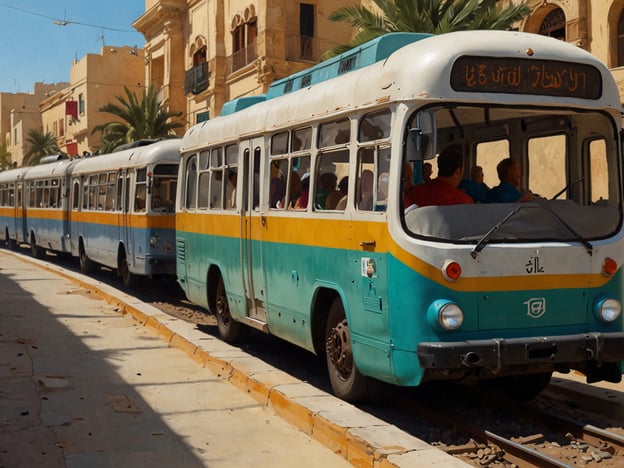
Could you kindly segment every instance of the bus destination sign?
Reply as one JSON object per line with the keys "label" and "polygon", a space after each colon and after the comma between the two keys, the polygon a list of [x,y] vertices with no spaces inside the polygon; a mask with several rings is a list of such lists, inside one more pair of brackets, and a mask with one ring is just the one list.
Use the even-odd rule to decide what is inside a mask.
{"label": "bus destination sign", "polygon": [[602,94],[602,79],[598,69],[590,65],[578,63],[533,59],[504,58],[471,56],[462,56],[454,63],[451,73],[451,86],[455,91],[472,92],[522,94],[528,94],[589,99],[599,99]]}

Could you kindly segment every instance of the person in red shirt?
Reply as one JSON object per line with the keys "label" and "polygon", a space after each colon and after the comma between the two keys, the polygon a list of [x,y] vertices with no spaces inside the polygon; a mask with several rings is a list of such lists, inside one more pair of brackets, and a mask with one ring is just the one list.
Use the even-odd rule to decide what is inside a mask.
{"label": "person in red shirt", "polygon": [[408,206],[413,204],[419,207],[437,205],[449,205],[473,203],[473,199],[465,193],[457,188],[463,177],[464,170],[462,149],[459,143],[446,147],[438,157],[438,176],[430,181],[422,184],[412,186],[407,193]]}

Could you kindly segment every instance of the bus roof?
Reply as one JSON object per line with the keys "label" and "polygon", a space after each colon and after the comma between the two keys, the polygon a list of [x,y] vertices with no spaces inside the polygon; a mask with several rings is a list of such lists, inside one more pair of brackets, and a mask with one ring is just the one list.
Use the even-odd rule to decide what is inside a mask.
{"label": "bus roof", "polygon": [[[387,59],[329,80],[253,105],[242,111],[203,122],[189,129],[183,138],[180,150],[184,152],[210,144],[215,144],[282,128],[300,126],[321,118],[395,101],[432,100],[517,104],[569,105],[584,108],[605,108],[619,114],[622,109],[616,83],[606,66],[590,53],[571,44],[537,34],[507,31],[465,31],[428,37],[406,45],[390,55]],[[508,58],[538,64],[550,61],[564,64],[575,63],[586,64],[601,77],[600,96],[594,99],[581,98],[571,95],[560,97],[549,95],[529,95],[510,92],[481,93],[454,90],[450,79],[454,63],[461,57]]]}
{"label": "bus roof", "polygon": [[122,168],[139,167],[152,162],[157,162],[161,161],[175,163],[179,162],[179,152],[180,138],[166,139],[157,141],[149,145],[126,149],[121,151],[78,159],[75,165],[71,170],[72,174],[77,174],[121,169]]}

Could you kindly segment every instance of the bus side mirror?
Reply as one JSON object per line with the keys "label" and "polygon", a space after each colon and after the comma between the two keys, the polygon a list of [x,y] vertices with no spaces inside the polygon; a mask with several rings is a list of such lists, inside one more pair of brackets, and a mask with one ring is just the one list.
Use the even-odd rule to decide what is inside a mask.
{"label": "bus side mirror", "polygon": [[434,121],[434,115],[430,112],[419,112],[416,117],[416,125],[408,130],[406,146],[406,159],[410,162],[421,161],[431,159],[436,155],[436,135]]}

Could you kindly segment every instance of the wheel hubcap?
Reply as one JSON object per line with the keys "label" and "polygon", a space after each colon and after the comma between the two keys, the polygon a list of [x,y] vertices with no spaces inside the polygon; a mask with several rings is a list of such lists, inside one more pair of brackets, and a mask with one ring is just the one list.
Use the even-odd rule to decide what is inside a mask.
{"label": "wheel hubcap", "polygon": [[343,378],[348,378],[351,374],[353,362],[350,337],[350,332],[346,320],[341,320],[331,331],[328,337],[326,345],[327,347],[327,352],[331,362],[336,368]]}

